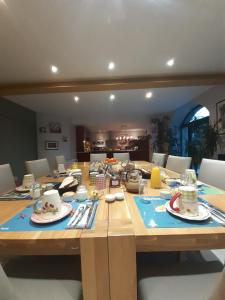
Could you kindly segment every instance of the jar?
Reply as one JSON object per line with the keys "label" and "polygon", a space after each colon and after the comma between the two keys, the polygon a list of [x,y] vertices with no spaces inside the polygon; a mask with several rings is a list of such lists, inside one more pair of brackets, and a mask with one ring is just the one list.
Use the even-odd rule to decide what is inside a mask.
{"label": "jar", "polygon": [[120,187],[120,176],[118,175],[113,175],[110,179],[110,187]]}

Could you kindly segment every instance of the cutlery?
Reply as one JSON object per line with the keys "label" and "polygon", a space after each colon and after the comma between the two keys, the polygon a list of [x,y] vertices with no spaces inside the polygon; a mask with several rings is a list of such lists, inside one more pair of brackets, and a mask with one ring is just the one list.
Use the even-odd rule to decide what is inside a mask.
{"label": "cutlery", "polygon": [[70,229],[72,227],[72,223],[77,219],[82,212],[84,208],[84,206],[81,206],[75,213],[71,218],[68,223],[66,227],[68,229]]}
{"label": "cutlery", "polygon": [[224,226],[225,224],[225,213],[222,212],[222,211],[207,203],[201,203],[201,205],[202,205],[208,209],[212,216],[215,216],[219,221],[223,223]]}
{"label": "cutlery", "polygon": [[71,228],[75,228],[77,224],[81,221],[85,214],[88,208],[86,204],[85,208],[84,206],[83,209],[76,220],[77,221],[75,221],[71,224]]}
{"label": "cutlery", "polygon": [[88,205],[89,210],[86,222],[84,227],[87,228],[88,228],[89,221],[91,217],[94,207],[94,203],[90,204],[92,205]]}

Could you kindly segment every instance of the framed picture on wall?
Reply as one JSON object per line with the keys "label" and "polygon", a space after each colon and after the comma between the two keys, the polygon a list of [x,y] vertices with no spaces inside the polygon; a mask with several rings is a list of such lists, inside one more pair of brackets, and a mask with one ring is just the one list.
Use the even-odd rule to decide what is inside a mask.
{"label": "framed picture on wall", "polygon": [[60,134],[61,132],[61,124],[58,122],[50,122],[49,125],[49,129],[50,133],[56,133]]}
{"label": "framed picture on wall", "polygon": [[223,100],[219,102],[216,105],[217,122],[218,133],[221,134],[225,134],[225,100]]}
{"label": "framed picture on wall", "polygon": [[59,142],[57,141],[45,141],[45,150],[58,150],[59,146]]}

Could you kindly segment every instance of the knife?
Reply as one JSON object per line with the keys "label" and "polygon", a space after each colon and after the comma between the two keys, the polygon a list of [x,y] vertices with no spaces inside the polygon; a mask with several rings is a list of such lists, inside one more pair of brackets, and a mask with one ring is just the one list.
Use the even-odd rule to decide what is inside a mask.
{"label": "knife", "polygon": [[89,207],[89,210],[87,218],[85,225],[85,228],[88,228],[89,221],[91,217],[93,211],[94,205],[94,203],[93,203],[87,207]]}

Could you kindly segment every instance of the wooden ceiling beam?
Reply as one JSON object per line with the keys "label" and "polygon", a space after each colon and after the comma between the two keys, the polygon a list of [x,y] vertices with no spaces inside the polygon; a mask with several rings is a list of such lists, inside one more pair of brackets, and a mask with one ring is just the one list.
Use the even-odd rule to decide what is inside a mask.
{"label": "wooden ceiling beam", "polygon": [[137,77],[128,77],[109,79],[96,79],[71,81],[55,82],[27,83],[16,84],[0,85],[0,96],[31,94],[52,93],[81,92],[97,91],[118,90],[138,89],[155,88],[175,87],[188,86],[215,85],[225,85],[225,73],[221,74],[209,74],[187,75],[165,76],[151,77],[147,76]]}

